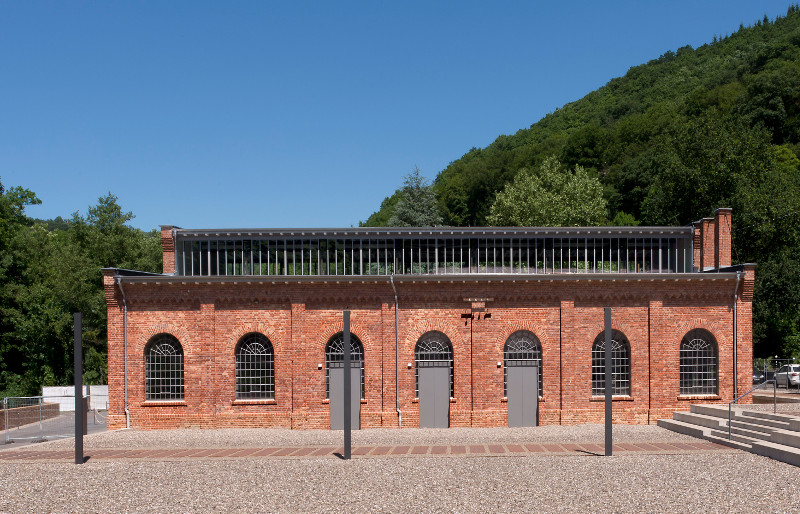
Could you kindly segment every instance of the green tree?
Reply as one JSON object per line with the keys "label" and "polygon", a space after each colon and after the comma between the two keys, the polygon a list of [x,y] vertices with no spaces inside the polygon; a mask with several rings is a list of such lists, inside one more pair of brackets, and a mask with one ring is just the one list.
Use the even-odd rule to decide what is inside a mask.
{"label": "green tree", "polygon": [[498,194],[488,218],[489,223],[496,226],[588,226],[602,224],[606,219],[606,201],[603,197],[603,189],[598,179],[591,176],[580,166],[576,165],[573,171],[568,170],[554,157],[550,157],[534,172],[527,169],[520,170],[515,179]]}
{"label": "green tree", "polygon": [[410,174],[404,176],[404,185],[399,191],[397,202],[394,207],[393,212],[387,223],[388,226],[408,226],[415,227],[438,226],[443,222],[439,213],[436,196],[432,188],[421,175],[421,171],[416,165]]}
{"label": "green tree", "polygon": [[800,262],[793,256],[782,253],[765,262],[758,264],[756,275],[756,296],[753,311],[753,324],[754,354],[758,357],[770,357],[776,355],[786,358],[792,357],[800,358]]}
{"label": "green tree", "polygon": [[387,226],[396,205],[399,199],[400,194],[400,190],[398,190],[391,196],[385,198],[381,204],[380,209],[369,216],[367,220],[359,223],[359,227],[382,227]]}
{"label": "green tree", "polygon": [[17,314],[20,301],[19,294],[25,291],[30,276],[26,256],[20,249],[17,243],[21,234],[25,232],[32,223],[24,211],[26,206],[42,203],[34,193],[21,187],[13,187],[7,190],[0,181],[0,395],[23,395],[31,390],[30,380],[23,377],[21,364],[26,358],[26,348],[22,346],[16,336],[18,320]]}
{"label": "green tree", "polygon": [[49,222],[34,223],[23,215],[24,206],[37,201],[32,193],[16,188],[13,194],[0,199],[0,209],[4,214],[2,227],[14,229],[4,231],[2,260],[8,263],[0,292],[0,395],[39,395],[41,385],[61,385],[72,383],[72,312],[83,312],[85,366],[84,381],[88,384],[103,383],[107,376],[106,306],[103,288],[101,267],[113,267],[160,271],[162,259],[157,231],[144,232],[127,225],[134,214],[122,211],[115,196],[109,194],[99,199],[98,204],[89,208],[87,216],[75,213],[65,228],[48,229]]}

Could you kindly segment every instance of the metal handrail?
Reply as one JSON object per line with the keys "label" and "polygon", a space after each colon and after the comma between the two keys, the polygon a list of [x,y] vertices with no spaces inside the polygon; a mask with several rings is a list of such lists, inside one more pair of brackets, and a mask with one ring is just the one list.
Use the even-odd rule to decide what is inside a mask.
{"label": "metal handrail", "polygon": [[777,413],[777,385],[776,380],[768,380],[764,382],[753,388],[747,392],[736,398],[727,405],[729,405],[728,420],[728,432],[729,440],[733,439],[732,438],[731,425],[731,419],[732,403],[738,403],[739,400],[765,385],[765,384],[772,383],[773,385],[773,413]]}

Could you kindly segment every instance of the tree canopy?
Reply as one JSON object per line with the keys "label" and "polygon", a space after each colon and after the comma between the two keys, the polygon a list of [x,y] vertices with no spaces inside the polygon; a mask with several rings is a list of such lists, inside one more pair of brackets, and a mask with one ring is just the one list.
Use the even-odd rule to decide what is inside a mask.
{"label": "tree canopy", "polygon": [[442,219],[439,213],[435,194],[430,186],[421,174],[421,170],[415,166],[411,172],[404,177],[404,184],[398,192],[397,199],[386,225],[391,226],[403,226],[424,227],[441,225]]}
{"label": "tree canopy", "polygon": [[123,212],[114,195],[109,194],[99,199],[98,204],[89,208],[86,216],[75,213],[70,220],[41,221],[28,218],[24,213],[25,206],[40,203],[33,192],[17,187],[5,191],[0,184],[0,322],[0,396],[40,395],[42,385],[60,385],[72,383],[72,336],[73,312],[83,312],[85,372],[83,377],[86,384],[105,383],[107,374],[106,306],[102,282],[102,267],[130,268],[156,272],[161,270],[160,240],[156,231],[144,232],[126,225],[134,216],[129,212]]}
{"label": "tree canopy", "polygon": [[487,220],[491,225],[504,226],[577,226],[598,225],[606,219],[606,201],[603,197],[602,186],[597,178],[590,176],[582,166],[576,164],[573,171],[566,170],[556,157],[549,157],[534,171],[523,168],[517,175],[497,196],[492,206]]}

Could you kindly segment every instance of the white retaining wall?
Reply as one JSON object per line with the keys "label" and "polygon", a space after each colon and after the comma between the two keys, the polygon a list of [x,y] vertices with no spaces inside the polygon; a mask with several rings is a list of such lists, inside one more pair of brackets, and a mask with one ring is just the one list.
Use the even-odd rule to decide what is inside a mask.
{"label": "white retaining wall", "polygon": [[[74,396],[74,386],[54,386],[52,387],[43,387],[42,395],[46,402],[55,403],[59,403],[61,411],[75,411]],[[90,409],[107,410],[108,406],[108,385],[94,385],[92,386],[83,386],[83,395],[90,395]]]}

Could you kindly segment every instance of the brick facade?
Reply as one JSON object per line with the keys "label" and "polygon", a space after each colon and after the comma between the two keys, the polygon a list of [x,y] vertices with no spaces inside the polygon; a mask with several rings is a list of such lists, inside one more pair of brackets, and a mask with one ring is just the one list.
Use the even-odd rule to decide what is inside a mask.
{"label": "brick facade", "polygon": [[[296,280],[291,277],[237,277],[237,281],[161,276],[126,279],[113,270],[105,270],[109,336],[109,429],[125,427],[123,306],[127,304],[128,406],[131,426],[143,428],[192,427],[256,427],[329,428],[329,404],[325,397],[325,345],[342,327],[342,310],[351,310],[351,332],[364,343],[365,397],[361,406],[361,427],[398,427],[394,395],[398,392],[403,427],[419,425],[419,403],[414,397],[414,348],[421,335],[437,329],[451,339],[454,355],[454,397],[451,401],[450,426],[507,426],[507,402],[503,395],[503,352],[506,339],[517,330],[529,330],[537,336],[542,347],[543,388],[539,406],[540,424],[568,424],[603,421],[603,397],[592,397],[591,377],[592,343],[603,330],[603,307],[612,307],[612,327],[622,332],[630,343],[631,395],[614,399],[614,419],[621,423],[651,423],[699,399],[680,395],[679,351],[682,339],[691,329],[702,328],[714,335],[718,351],[718,395],[701,397],[704,402],[728,403],[733,397],[733,297],[738,286],[738,393],[750,389],[752,354],[752,307],[753,265],[744,265],[742,274],[727,272],[671,274],[667,276],[640,274],[470,277],[397,276],[399,362],[395,362],[395,296],[388,277],[323,277],[318,280]],[[146,342],[159,333],[173,334],[184,348],[184,401],[144,401],[144,352]],[[264,334],[274,346],[275,400],[236,401],[234,349],[241,336],[253,332]],[[730,215],[729,211],[696,225],[695,262],[730,264]],[[170,226],[162,229],[166,271],[175,267]],[[482,309],[492,316],[465,320],[461,315]],[[728,230],[714,227],[727,215]],[[395,366],[399,366],[399,384],[395,383]]]}

